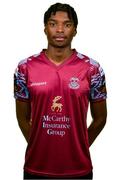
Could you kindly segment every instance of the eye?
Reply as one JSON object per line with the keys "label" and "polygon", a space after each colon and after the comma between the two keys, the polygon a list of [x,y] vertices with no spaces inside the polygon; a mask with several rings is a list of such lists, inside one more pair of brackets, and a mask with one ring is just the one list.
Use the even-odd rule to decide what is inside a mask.
{"label": "eye", "polygon": [[57,24],[54,22],[49,22],[49,24],[52,28],[53,27]]}
{"label": "eye", "polygon": [[66,22],[65,27],[70,28],[72,25],[72,23],[67,23]]}

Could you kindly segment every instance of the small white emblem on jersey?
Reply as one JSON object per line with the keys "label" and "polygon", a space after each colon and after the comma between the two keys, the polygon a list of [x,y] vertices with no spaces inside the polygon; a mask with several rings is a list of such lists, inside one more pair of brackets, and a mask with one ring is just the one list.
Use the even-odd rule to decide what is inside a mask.
{"label": "small white emblem on jersey", "polygon": [[76,77],[72,77],[70,80],[69,87],[72,89],[78,89],[80,87],[79,83],[79,79]]}

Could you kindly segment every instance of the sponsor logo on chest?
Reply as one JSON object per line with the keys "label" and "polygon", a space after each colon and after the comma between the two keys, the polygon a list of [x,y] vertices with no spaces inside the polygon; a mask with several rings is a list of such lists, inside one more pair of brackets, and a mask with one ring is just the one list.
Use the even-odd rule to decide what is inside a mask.
{"label": "sponsor logo on chest", "polygon": [[59,102],[58,101],[63,97],[59,96],[57,96],[52,100],[52,104],[51,109],[54,113],[54,111],[59,112],[63,111],[62,110],[62,108],[63,104]]}

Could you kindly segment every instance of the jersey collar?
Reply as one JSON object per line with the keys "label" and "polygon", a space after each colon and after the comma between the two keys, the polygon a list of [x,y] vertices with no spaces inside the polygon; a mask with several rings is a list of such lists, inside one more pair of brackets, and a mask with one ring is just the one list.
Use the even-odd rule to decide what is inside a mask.
{"label": "jersey collar", "polygon": [[47,56],[45,52],[46,49],[43,49],[41,53],[42,59],[48,64],[56,69],[60,69],[61,68],[67,64],[71,63],[74,58],[76,57],[77,53],[78,52],[74,49],[73,48],[73,52],[70,57],[64,60],[64,62],[58,65],[57,65],[51,61],[50,60]]}

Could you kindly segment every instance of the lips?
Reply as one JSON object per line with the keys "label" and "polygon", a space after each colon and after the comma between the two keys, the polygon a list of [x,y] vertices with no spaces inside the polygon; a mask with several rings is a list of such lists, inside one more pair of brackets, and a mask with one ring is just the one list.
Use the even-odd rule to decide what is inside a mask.
{"label": "lips", "polygon": [[64,36],[59,36],[61,35],[57,36],[54,36],[54,39],[58,41],[62,41],[67,38]]}

